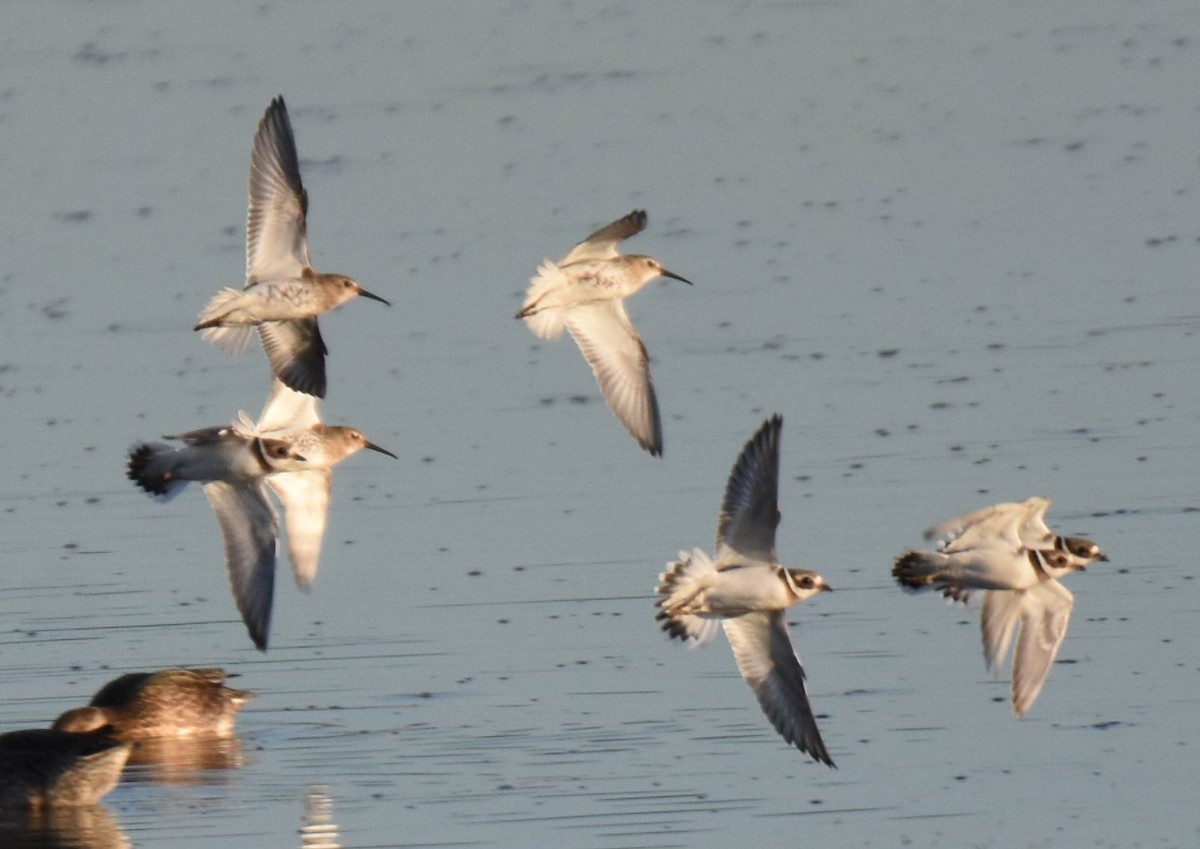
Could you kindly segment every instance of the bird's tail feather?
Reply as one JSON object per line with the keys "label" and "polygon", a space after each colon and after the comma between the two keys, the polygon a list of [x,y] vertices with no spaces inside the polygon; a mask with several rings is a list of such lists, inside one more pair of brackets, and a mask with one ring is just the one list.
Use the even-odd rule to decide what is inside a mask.
{"label": "bird's tail feather", "polygon": [[913,591],[920,591],[933,588],[937,583],[942,570],[939,560],[945,557],[935,552],[915,550],[908,550],[896,558],[893,564],[892,575],[903,588]]}
{"label": "bird's tail feather", "polygon": [[966,603],[969,599],[969,589],[964,587],[954,579],[952,572],[948,570],[949,558],[940,552],[917,550],[909,550],[897,557],[893,564],[892,575],[904,590],[915,593],[931,589],[939,590],[948,600]]}
{"label": "bird's tail feather", "polygon": [[127,477],[149,494],[159,500],[166,501],[175,496],[187,484],[186,480],[173,477],[175,448],[163,443],[138,443],[131,448],[127,465]]}
{"label": "bird's tail feather", "polygon": [[567,284],[567,278],[553,261],[546,259],[538,269],[537,275],[531,279],[522,308],[516,317],[523,319],[534,334],[543,339],[552,340],[557,339],[564,331],[566,314],[563,308],[554,306],[552,291]]}
{"label": "bird's tail feather", "polygon": [[720,618],[702,616],[686,612],[687,606],[693,602],[715,578],[717,574],[713,561],[701,549],[695,549],[691,552],[681,551],[676,560],[668,564],[666,569],[659,577],[659,583],[655,591],[661,596],[655,603],[661,609],[655,618],[662,623],[662,628],[672,637],[677,638],[694,647],[709,641],[720,628]]}
{"label": "bird's tail feather", "polygon": [[255,328],[250,324],[232,324],[224,326],[220,325],[221,317],[229,310],[231,303],[242,295],[242,291],[231,288],[224,288],[212,297],[200,314],[200,322],[193,328],[200,331],[205,340],[211,342],[231,354],[240,355],[244,352]]}

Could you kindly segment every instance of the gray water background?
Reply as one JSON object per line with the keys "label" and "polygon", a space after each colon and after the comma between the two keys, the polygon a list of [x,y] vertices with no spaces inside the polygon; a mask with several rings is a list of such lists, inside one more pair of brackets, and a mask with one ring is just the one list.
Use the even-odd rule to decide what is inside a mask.
{"label": "gray water background", "polygon": [[[500,3],[130,3],[7,4],[0,40],[0,449],[0,730],[44,724],[123,670],[222,664],[261,695],[241,717],[244,764],[166,782],[137,769],[103,804],[128,843],[152,847],[297,846],[306,798],[325,797],[344,846],[1192,846],[1197,844],[1197,430],[1195,273],[1200,232],[1200,19],[1192,2]],[[232,360],[189,330],[214,289],[243,280],[246,167],[255,124],[275,93],[288,98],[310,199],[310,239],[316,267],[348,273],[395,304],[352,303],[322,322],[330,352],[327,421],[354,424],[401,459],[357,455],[338,469],[319,582],[306,596],[280,571],[270,653],[254,652],[229,597],[217,527],[199,490],[156,505],[123,479],[124,451],[133,440],[225,421],[265,400],[268,376],[260,352]],[[836,772],[783,745],[757,708],[722,641],[690,653],[656,631],[650,594],[662,565],[682,547],[711,545],[723,482],[740,446],[771,411],[785,415],[779,547],[784,562],[818,569],[838,590],[793,610],[793,632]],[[1070,579],[1078,603],[1058,664],[1028,719],[1011,717],[1007,681],[983,670],[976,612],[898,593],[887,575],[891,559],[931,523],[973,508],[1036,494],[1053,498],[1052,525],[1097,539],[1112,559]],[[629,244],[696,282],[651,285],[628,304],[651,353],[665,425],[666,458],[644,455],[610,415],[573,344],[540,342],[511,317],[536,264],[636,206],[650,210],[650,227]]]}

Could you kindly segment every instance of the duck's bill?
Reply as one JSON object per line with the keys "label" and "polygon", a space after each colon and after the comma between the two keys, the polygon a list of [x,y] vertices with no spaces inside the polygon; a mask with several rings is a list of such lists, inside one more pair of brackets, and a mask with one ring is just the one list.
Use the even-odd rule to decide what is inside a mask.
{"label": "duck's bill", "polygon": [[362,297],[377,301],[389,306],[391,305],[389,301],[364,289],[360,289],[358,295]]}
{"label": "duck's bill", "polygon": [[366,448],[388,456],[394,459],[398,459],[397,455],[369,441],[366,441],[364,447]]}

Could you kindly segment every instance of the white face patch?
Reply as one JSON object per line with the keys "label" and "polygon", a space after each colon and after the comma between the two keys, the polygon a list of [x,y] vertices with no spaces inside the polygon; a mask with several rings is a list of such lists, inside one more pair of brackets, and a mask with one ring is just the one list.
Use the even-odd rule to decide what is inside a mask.
{"label": "white face patch", "polygon": [[818,574],[804,570],[791,570],[783,569],[781,571],[786,584],[794,595],[800,599],[806,599],[819,592],[826,586]]}

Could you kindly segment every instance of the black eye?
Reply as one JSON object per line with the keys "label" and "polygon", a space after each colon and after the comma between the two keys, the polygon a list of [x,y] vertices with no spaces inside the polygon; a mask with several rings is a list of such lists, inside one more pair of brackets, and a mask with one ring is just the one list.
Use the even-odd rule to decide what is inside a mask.
{"label": "black eye", "polygon": [[805,589],[812,588],[813,584],[813,579],[810,577],[803,577],[800,582],[800,586]]}
{"label": "black eye", "polygon": [[345,280],[342,285],[346,288],[352,288],[353,284],[351,280]]}

